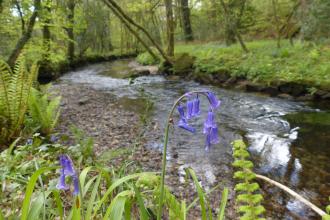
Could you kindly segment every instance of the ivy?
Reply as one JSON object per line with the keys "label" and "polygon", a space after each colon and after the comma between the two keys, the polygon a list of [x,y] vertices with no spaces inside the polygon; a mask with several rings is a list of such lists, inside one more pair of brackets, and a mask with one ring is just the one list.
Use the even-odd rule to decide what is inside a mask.
{"label": "ivy", "polygon": [[238,182],[235,187],[235,191],[237,192],[236,201],[238,207],[238,211],[240,215],[240,220],[260,220],[264,219],[262,216],[265,211],[265,209],[261,204],[263,197],[258,191],[260,188],[257,182],[253,182],[256,177],[252,170],[253,166],[252,162],[248,160],[250,155],[246,148],[245,144],[242,140],[238,140],[233,142],[233,155],[234,159],[233,166],[238,170],[234,173],[234,177]]}

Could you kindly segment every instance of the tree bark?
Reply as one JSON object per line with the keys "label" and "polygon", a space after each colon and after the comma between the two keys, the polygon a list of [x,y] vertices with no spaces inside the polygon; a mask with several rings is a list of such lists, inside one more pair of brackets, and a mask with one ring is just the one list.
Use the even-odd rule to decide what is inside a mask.
{"label": "tree bark", "polygon": [[281,46],[281,40],[280,25],[278,16],[277,11],[277,2],[274,0],[272,0],[272,6],[273,12],[275,23],[276,30],[277,34],[277,47],[280,48]]}
{"label": "tree bark", "polygon": [[18,41],[7,62],[12,68],[15,64],[16,60],[20,54],[25,45],[31,37],[32,33],[41,5],[41,0],[34,0],[34,10],[30,18],[27,26],[26,29],[19,40]]}
{"label": "tree bark", "polygon": [[[149,39],[153,46],[155,46],[157,50],[160,54],[167,62],[171,63],[170,59],[167,56],[161,48],[155,41],[151,36],[142,26],[138,24],[134,21],[128,16],[127,16],[117,3],[113,0],[102,0],[109,6],[112,11],[116,11],[115,13],[118,18],[123,22],[125,22],[125,26],[129,26],[132,25],[145,34],[148,39]],[[128,29],[135,37],[139,36],[137,32],[135,31],[130,27]],[[144,47],[148,47],[146,43],[145,42],[143,43],[140,41],[141,37],[136,38],[139,40]],[[134,33],[130,30],[132,30],[136,33]],[[149,48],[148,52],[151,51]]]}
{"label": "tree bark", "polygon": [[[238,27],[240,20],[240,19],[243,14],[245,7],[245,0],[242,4],[240,15],[241,16],[234,21],[232,17],[231,13],[228,9],[224,1],[222,0],[220,0],[220,2],[223,8],[226,21],[226,29],[228,24],[229,26],[230,32],[232,32],[231,34],[236,37],[240,44],[240,45],[244,52],[248,53],[249,51],[245,44],[241,35],[239,32]],[[232,39],[228,39],[226,40],[230,40]]]}
{"label": "tree bark", "polygon": [[51,2],[47,1],[45,6],[44,7],[45,11],[44,15],[45,14],[43,29],[43,50],[44,48],[43,55],[43,62],[45,62],[45,63],[49,61],[50,52],[51,48],[51,43],[50,45],[51,39],[51,33],[49,27],[51,21],[50,16],[51,12],[51,8],[49,4]]}
{"label": "tree bark", "polygon": [[224,12],[225,22],[225,43],[228,47],[229,46],[232,44],[236,43],[235,33],[234,28],[235,28],[233,24],[234,24],[232,20],[231,15],[224,1],[222,0],[220,0],[220,2]]}
{"label": "tree bark", "polygon": [[164,0],[165,7],[166,13],[166,18],[167,36],[167,55],[171,57],[174,56],[174,24],[173,11],[172,0]]}
{"label": "tree bark", "polygon": [[192,41],[194,40],[192,28],[191,23],[190,15],[189,0],[180,0],[180,4],[182,20],[182,24],[184,32],[184,38],[186,42]]}
{"label": "tree bark", "polygon": [[[155,54],[138,34],[128,23],[123,16],[111,3],[106,0],[103,0],[106,5],[111,9],[115,16],[119,18],[119,19],[126,28],[133,34],[144,47],[148,52],[154,59],[158,59],[157,55]],[[123,43],[123,40],[121,40],[121,43]],[[122,47],[120,48],[123,48],[123,44]]]}
{"label": "tree bark", "polygon": [[69,25],[66,29],[69,40],[68,42],[67,55],[69,62],[72,63],[74,59],[75,50],[74,39],[74,29],[73,31],[74,25],[74,14],[75,4],[75,0],[69,0],[67,6],[69,11],[68,12],[67,18],[69,23]]}
{"label": "tree bark", "polygon": [[14,3],[16,7],[20,17],[21,23],[21,25],[22,35],[25,31],[25,22],[23,14],[21,9],[20,2],[19,4],[18,0],[14,0],[16,1]]}

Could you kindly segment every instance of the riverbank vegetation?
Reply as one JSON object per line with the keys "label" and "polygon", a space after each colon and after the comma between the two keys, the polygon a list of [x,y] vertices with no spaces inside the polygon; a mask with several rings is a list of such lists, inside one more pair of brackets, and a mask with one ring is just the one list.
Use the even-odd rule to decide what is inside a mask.
{"label": "riverbank vegetation", "polygon": [[[287,187],[260,175],[255,174],[247,147],[242,140],[233,142],[232,166],[236,171],[233,177],[237,186],[231,189],[221,182],[210,189],[204,187],[195,171],[188,167],[184,168],[185,186],[194,194],[188,198],[175,194],[165,180],[166,170],[168,133],[173,125],[192,133],[196,132],[189,119],[200,116],[199,95],[206,96],[209,103],[204,129],[206,151],[219,142],[218,129],[214,113],[221,103],[212,92],[204,90],[183,95],[176,103],[179,119],[175,121],[173,115],[176,108],[172,109],[167,122],[161,159],[146,158],[153,163],[160,163],[147,173],[133,155],[142,148],[143,132],[135,128],[136,136],[128,148],[109,149],[96,157],[94,140],[73,125],[70,133],[62,134],[57,130],[63,104],[59,96],[50,92],[50,86],[39,84],[39,81],[52,81],[63,73],[86,64],[134,56],[139,63],[146,65],[159,65],[162,73],[179,75],[184,79],[193,79],[205,83],[230,87],[243,86],[259,92],[269,91],[272,95],[286,93],[299,97],[310,95],[324,99],[330,99],[330,13],[330,3],[326,0],[273,0],[269,1],[255,0],[162,0],[126,0],[120,1],[110,0],[88,1],[64,0],[20,0],[6,1],[0,0],[0,190],[0,219],[139,219],[186,219],[193,218],[224,220],[229,208],[236,211],[235,217],[246,220],[264,219],[267,212],[263,206],[262,192],[256,180],[265,180],[294,196],[325,219],[330,219],[330,207],[317,207]],[[139,115],[141,129],[148,127],[148,115]],[[220,199],[215,202],[208,198],[217,189]],[[147,102],[144,107],[145,111],[150,111],[154,104]],[[80,107],[93,96],[78,101]],[[100,113],[96,112],[93,116],[97,120]],[[103,106],[108,111],[116,110]],[[108,116],[110,122],[115,120]],[[108,136],[114,133],[105,132]]]}

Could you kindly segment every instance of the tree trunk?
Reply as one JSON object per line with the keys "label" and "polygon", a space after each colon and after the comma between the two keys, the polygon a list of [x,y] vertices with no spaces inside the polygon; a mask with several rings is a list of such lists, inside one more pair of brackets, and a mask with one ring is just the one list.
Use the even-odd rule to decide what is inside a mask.
{"label": "tree trunk", "polygon": [[225,22],[225,43],[228,47],[229,46],[232,44],[236,43],[235,32],[234,28],[234,23],[232,20],[231,16],[232,16],[227,8],[226,4],[225,3],[223,0],[220,0],[220,2],[224,12]]}
{"label": "tree trunk", "polygon": [[[160,54],[167,62],[171,63],[170,59],[169,59],[161,48],[155,41],[151,36],[142,26],[138,24],[129,17],[124,12],[116,2],[112,0],[103,0],[107,5],[115,14],[121,21],[125,23],[125,26],[129,26],[128,30],[139,40],[144,47],[148,47],[149,48],[145,42],[141,42],[141,37],[139,37],[138,33],[130,27],[130,25],[132,25],[145,34],[148,39],[149,39],[153,46],[155,46],[157,50]],[[152,50],[148,49],[148,52]]]}
{"label": "tree trunk", "polygon": [[279,21],[280,23],[277,13],[277,2],[274,0],[272,0],[272,6],[273,12],[275,23],[276,30],[277,34],[277,47],[280,48],[281,46],[281,36],[280,29],[280,25]]}
{"label": "tree trunk", "polygon": [[[132,27],[128,24],[127,19],[126,21],[124,16],[123,18],[122,12],[121,14],[113,5],[110,1],[104,0],[103,0],[106,5],[112,10],[115,16],[119,18],[119,19],[126,28],[132,33],[145,48],[148,52],[153,58],[158,59],[157,55],[152,51],[144,41]],[[123,41],[122,39],[121,42],[123,44]],[[123,45],[122,46],[121,48],[123,48]]]}
{"label": "tree trunk", "polygon": [[167,36],[167,55],[171,57],[174,56],[174,24],[173,11],[172,0],[164,0],[166,12],[166,18]]}
{"label": "tree trunk", "polygon": [[31,37],[32,33],[40,8],[40,1],[42,0],[34,0],[34,10],[30,18],[26,29],[19,40],[18,41],[7,62],[12,68],[15,64],[16,60],[20,54],[25,45]]}
{"label": "tree trunk", "polygon": [[228,9],[224,1],[222,0],[220,0],[220,2],[223,8],[224,14],[226,21],[226,30],[228,27],[228,36],[226,36],[226,44],[231,42],[233,36],[237,38],[240,44],[240,45],[244,52],[248,53],[249,51],[246,46],[239,32],[238,27],[245,8],[245,0],[242,4],[242,5],[239,17],[235,19],[234,21],[233,16],[231,13]]}
{"label": "tree trunk", "polygon": [[43,29],[43,54],[43,62],[45,63],[49,61],[50,52],[51,48],[51,33],[49,27],[51,20],[50,18],[51,14],[51,8],[49,4],[50,2],[48,1],[44,7],[45,9],[45,15]]}
{"label": "tree trunk", "polygon": [[68,42],[67,55],[69,62],[72,63],[74,59],[75,48],[74,41],[74,29],[73,31],[74,25],[74,14],[75,4],[74,0],[69,0],[68,4],[67,6],[69,11],[67,17],[69,24],[69,25],[66,29],[69,40]]}
{"label": "tree trunk", "polygon": [[194,40],[193,33],[191,25],[190,15],[189,0],[180,0],[180,4],[182,20],[182,24],[184,32],[184,38],[186,42]]}

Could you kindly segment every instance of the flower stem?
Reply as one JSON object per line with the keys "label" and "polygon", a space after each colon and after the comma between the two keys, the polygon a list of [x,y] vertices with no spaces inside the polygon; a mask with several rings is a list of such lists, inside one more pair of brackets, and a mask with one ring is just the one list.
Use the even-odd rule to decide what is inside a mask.
{"label": "flower stem", "polygon": [[160,190],[160,194],[159,199],[157,216],[157,220],[160,220],[162,216],[162,212],[163,206],[165,181],[166,167],[166,160],[167,146],[168,144],[170,123],[175,109],[181,100],[188,96],[192,94],[196,94],[200,93],[205,95],[204,93],[206,92],[202,91],[193,91],[183,95],[178,99],[177,100],[172,107],[167,120],[166,123],[166,125],[164,133],[164,144],[163,148],[162,165],[161,179]]}

